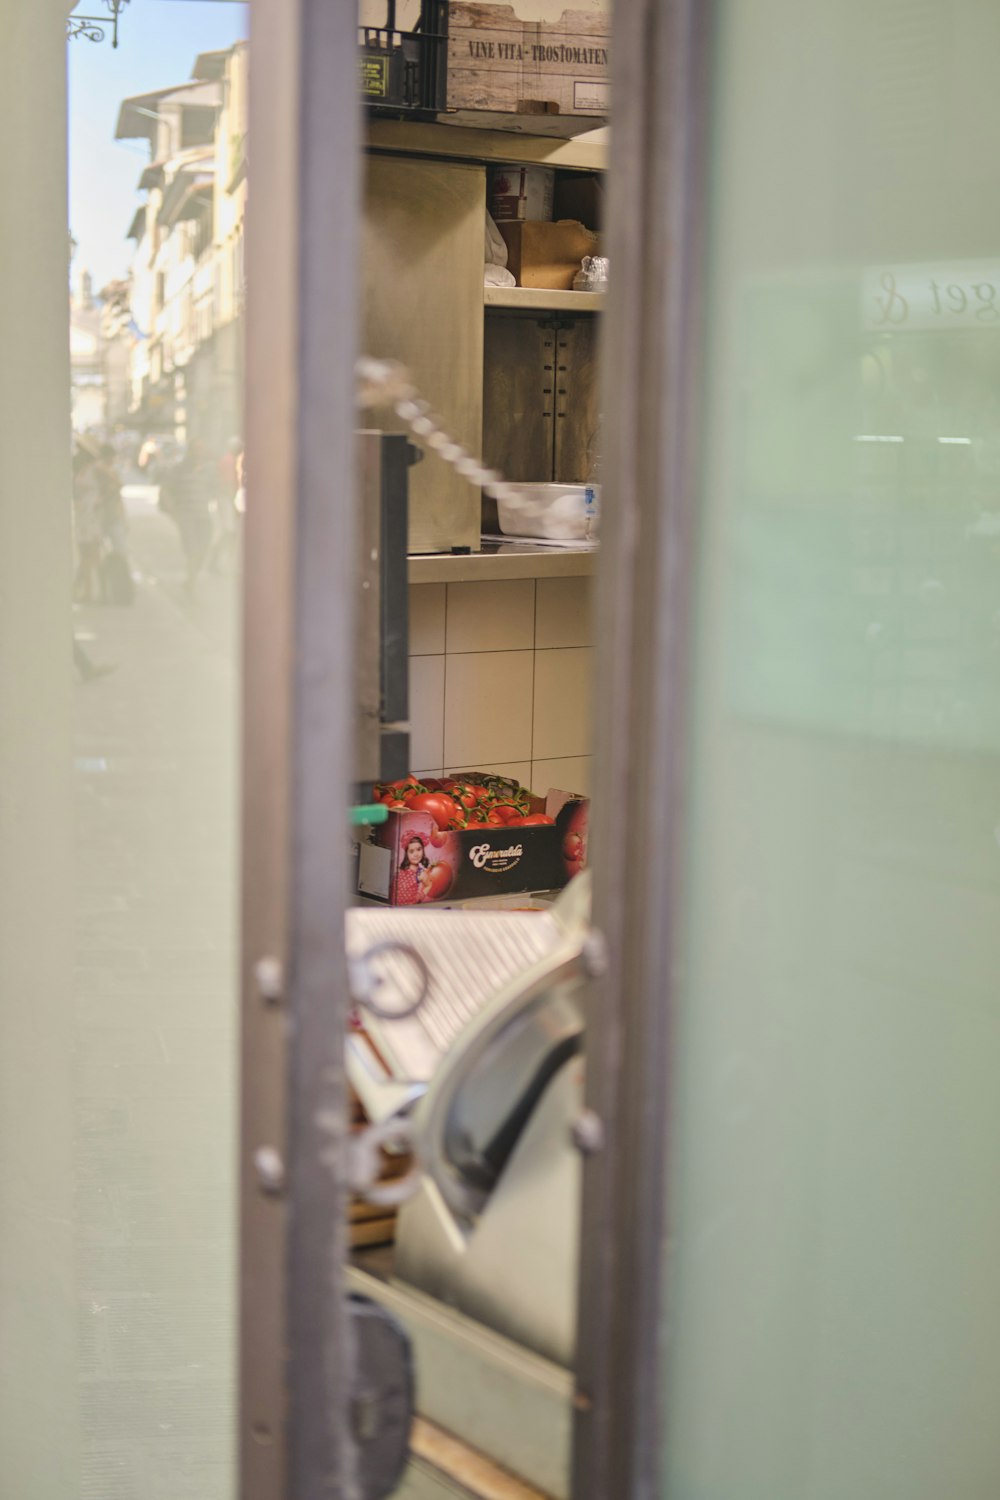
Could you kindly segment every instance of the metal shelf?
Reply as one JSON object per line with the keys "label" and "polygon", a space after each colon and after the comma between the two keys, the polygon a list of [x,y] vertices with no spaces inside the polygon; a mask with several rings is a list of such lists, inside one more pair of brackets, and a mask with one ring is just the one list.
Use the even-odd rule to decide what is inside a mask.
{"label": "metal shelf", "polygon": [[596,571],[597,549],[546,548],[515,542],[498,547],[487,542],[481,551],[464,554],[410,554],[408,572],[410,584],[459,582],[571,576],[592,576]]}
{"label": "metal shelf", "polygon": [[604,297],[602,293],[575,291],[566,291],[542,288],[506,287],[484,287],[484,305],[486,309],[494,308],[510,310],[597,313],[604,306]]}
{"label": "metal shelf", "polygon": [[[600,127],[570,139],[531,135],[518,131],[469,128],[451,124],[375,119],[367,123],[367,143],[370,150],[437,156],[485,163],[526,163],[587,172],[606,170],[608,162],[608,127]],[[518,123],[533,117],[511,115],[509,120]]]}

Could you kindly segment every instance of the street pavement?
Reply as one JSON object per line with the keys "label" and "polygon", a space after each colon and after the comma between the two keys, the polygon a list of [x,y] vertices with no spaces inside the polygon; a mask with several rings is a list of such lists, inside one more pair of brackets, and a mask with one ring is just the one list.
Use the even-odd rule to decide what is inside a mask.
{"label": "street pavement", "polygon": [[142,491],[127,493],[137,598],[131,607],[77,607],[75,633],[94,662],[114,668],[107,676],[75,686],[74,774],[76,817],[77,964],[75,1053],[77,1294],[84,1453],[80,1500],[230,1500],[233,1490],[235,1311],[235,1173],[238,861],[238,592],[234,576],[205,575],[188,598],[177,530]]}

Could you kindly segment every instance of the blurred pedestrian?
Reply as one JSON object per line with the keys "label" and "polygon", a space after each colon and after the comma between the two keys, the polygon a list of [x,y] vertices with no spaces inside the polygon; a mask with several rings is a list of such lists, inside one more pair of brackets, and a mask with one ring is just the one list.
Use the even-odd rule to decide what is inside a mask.
{"label": "blurred pedestrian", "polygon": [[128,557],[128,536],[126,515],[114,448],[106,442],[101,447],[95,471],[100,494],[100,511],[102,531],[100,573],[103,602],[114,605],[131,605],[134,601],[135,589]]}
{"label": "blurred pedestrian", "polygon": [[215,507],[215,527],[208,560],[208,565],[214,573],[223,572],[223,566],[231,561],[236,550],[238,519],[237,499],[240,486],[243,446],[239,438],[233,437],[218,464],[218,488]]}
{"label": "blurred pedestrian", "polygon": [[212,538],[212,502],[215,477],[211,460],[204,444],[195,438],[189,444],[183,457],[170,471],[165,481],[169,513],[177,524],[186,563],[185,587],[189,594],[193,594],[199,576],[204,566]]}
{"label": "blurred pedestrian", "polygon": [[77,557],[77,564],[74,582],[74,600],[83,603],[97,602],[100,594],[100,564],[103,529],[101,490],[96,469],[100,458],[100,444],[88,434],[78,435],[72,463],[73,483],[73,526]]}

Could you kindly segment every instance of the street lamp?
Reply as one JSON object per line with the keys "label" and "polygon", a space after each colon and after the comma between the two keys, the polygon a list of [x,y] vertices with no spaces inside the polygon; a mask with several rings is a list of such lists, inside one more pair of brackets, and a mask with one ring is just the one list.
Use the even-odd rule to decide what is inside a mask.
{"label": "street lamp", "polygon": [[67,37],[83,37],[96,43],[104,40],[108,27],[112,27],[112,47],[118,48],[118,23],[121,12],[130,0],[102,0],[109,16],[91,16],[71,14],[67,19]]}

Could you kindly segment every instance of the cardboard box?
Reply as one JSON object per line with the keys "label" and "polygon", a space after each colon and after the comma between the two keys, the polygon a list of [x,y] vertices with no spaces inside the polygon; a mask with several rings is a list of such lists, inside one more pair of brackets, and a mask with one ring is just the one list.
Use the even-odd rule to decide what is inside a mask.
{"label": "cardboard box", "polygon": [[537,119],[562,119],[579,121],[578,130],[590,129],[607,118],[609,103],[608,60],[610,29],[608,7],[599,0],[586,10],[567,10],[554,22],[520,20],[513,5],[451,0],[448,25],[447,109],[528,116]]}
{"label": "cardboard box", "polygon": [[563,221],[552,223],[528,221],[507,221],[497,226],[508,248],[508,267],[519,286],[527,287],[571,290],[573,281],[584,257],[599,254],[599,237],[577,221]]}
{"label": "cardboard box", "polygon": [[[561,889],[585,864],[590,801],[562,791],[550,790],[545,798],[532,797],[532,810],[554,816],[556,824],[513,827],[478,826],[441,834],[429,812],[390,810],[387,823],[371,827],[369,841],[358,848],[357,892],[388,905],[452,904],[458,901],[523,892]],[[410,859],[411,846],[418,842],[423,846],[419,863]],[[477,781],[485,779],[468,772],[463,779]]]}

